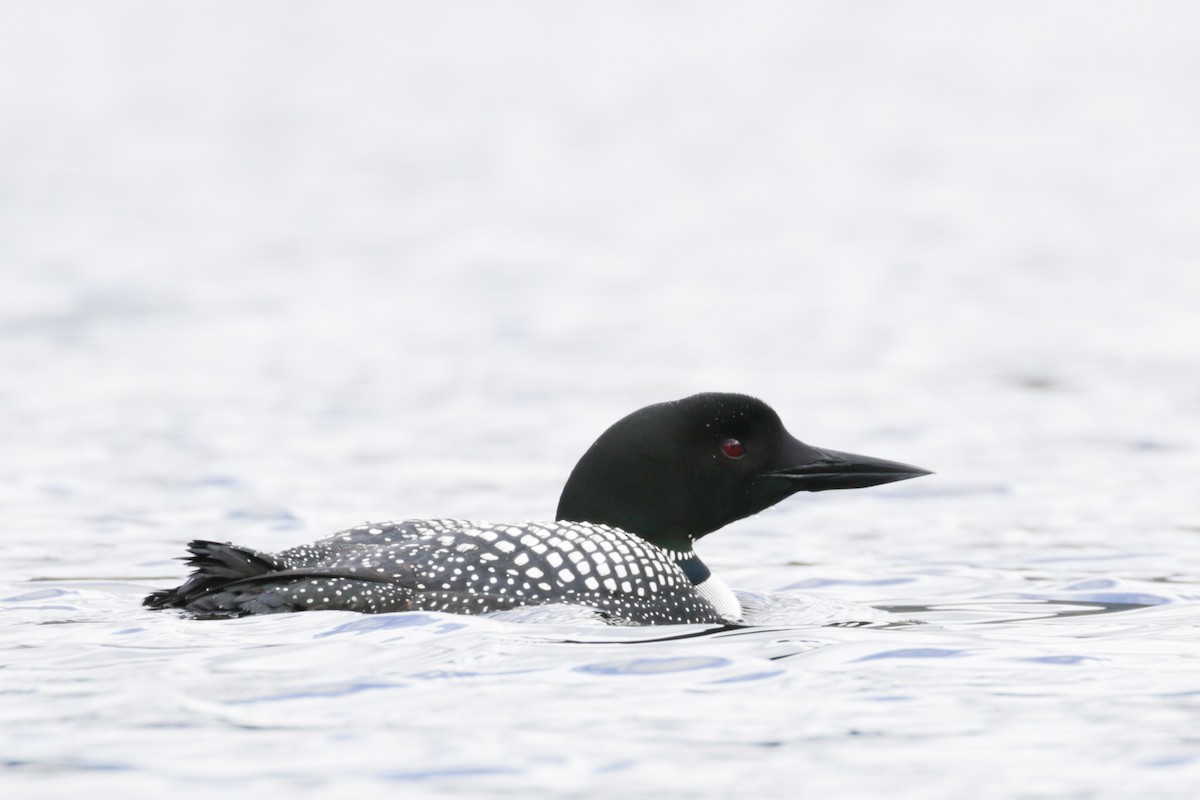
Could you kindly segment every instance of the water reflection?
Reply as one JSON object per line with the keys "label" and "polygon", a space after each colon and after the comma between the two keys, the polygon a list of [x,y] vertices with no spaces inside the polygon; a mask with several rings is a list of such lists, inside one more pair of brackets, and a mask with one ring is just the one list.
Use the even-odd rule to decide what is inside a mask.
{"label": "water reflection", "polygon": [[1140,602],[1118,601],[1042,599],[990,601],[961,601],[925,604],[881,605],[875,608],[899,615],[916,615],[916,621],[945,623],[955,621],[977,624],[991,624],[1024,621],[1056,619],[1118,613],[1145,608],[1166,603],[1165,599],[1157,598],[1157,602]]}

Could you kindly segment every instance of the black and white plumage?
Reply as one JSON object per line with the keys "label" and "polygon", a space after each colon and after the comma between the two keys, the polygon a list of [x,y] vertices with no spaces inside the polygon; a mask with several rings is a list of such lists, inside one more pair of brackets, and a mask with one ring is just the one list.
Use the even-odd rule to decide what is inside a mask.
{"label": "black and white plumage", "polygon": [[710,623],[739,620],[742,612],[735,595],[709,571],[692,549],[696,539],[728,523],[759,511],[796,492],[869,486],[929,474],[925,470],[894,462],[809,447],[790,436],[773,410],[758,400],[743,395],[705,394],[643,408],[616,423],[586,452],[565,485],[555,522],[498,525],[443,519],[365,524],[274,555],[239,546],[196,540],[189,545],[192,576],[179,587],[150,594],[144,604],[153,608],[182,608],[198,616],[213,617],[329,609],[377,613],[416,610],[476,614],[532,605],[566,603],[591,607],[606,619],[635,624]]}
{"label": "black and white plumage", "polygon": [[[472,614],[547,603],[567,603],[592,607],[608,618],[648,623],[715,622],[722,618],[715,604],[699,594],[671,554],[619,529],[584,523],[558,522],[499,525],[445,519],[392,522],[357,526],[315,543],[286,550],[275,555],[206,542],[193,544],[191,562],[207,580],[223,567],[242,576],[229,582],[223,574],[218,585],[180,589],[183,594],[196,596],[187,607],[196,613],[220,615],[235,607],[245,614],[334,608],[372,613],[417,610]],[[737,608],[724,604],[726,615],[737,617]]]}

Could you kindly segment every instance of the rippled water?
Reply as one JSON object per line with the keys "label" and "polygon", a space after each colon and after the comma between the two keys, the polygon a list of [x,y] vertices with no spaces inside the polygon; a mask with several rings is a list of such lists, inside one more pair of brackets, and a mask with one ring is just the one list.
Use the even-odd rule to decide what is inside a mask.
{"label": "rippled water", "polygon": [[130,787],[142,792],[343,791],[511,796],[537,789],[564,796],[695,791],[707,796],[787,796],[795,790],[919,796],[1185,796],[1196,765],[1191,721],[1198,708],[1195,596],[1163,591],[1158,585],[1109,577],[1025,586],[1023,580],[959,567],[956,591],[936,590],[951,570],[943,566],[856,580],[919,591],[927,603],[888,602],[895,619],[858,627],[828,626],[829,618],[871,619],[826,596],[785,595],[794,608],[748,628],[612,628],[555,608],[499,620],[424,614],[361,616],[340,611],[202,624],[133,610],[142,587],[127,582],[55,581],[6,595],[6,777],[24,792]]}
{"label": "rippled water", "polygon": [[[724,4],[178,4],[10,4],[0,17],[0,346],[0,789],[6,797],[125,796],[602,797],[1193,798],[1200,783],[1200,233],[1200,113],[1191,6],[886,4]],[[276,551],[365,520],[446,515],[500,521],[550,517],[573,461],[606,425],[638,406],[702,390],[750,391],[772,403],[792,431],[813,444],[920,464],[938,474],[892,486],[798,497],[703,540],[699,551],[748,606],[748,627],[611,628],[572,608],[521,609],[487,618],[322,612],[204,623],[142,609],[143,594],[181,579],[184,542],[205,536]]]}

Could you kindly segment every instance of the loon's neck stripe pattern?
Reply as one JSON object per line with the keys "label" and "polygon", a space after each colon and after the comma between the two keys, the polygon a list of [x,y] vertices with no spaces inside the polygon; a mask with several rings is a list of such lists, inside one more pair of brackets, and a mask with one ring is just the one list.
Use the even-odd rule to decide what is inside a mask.
{"label": "loon's neck stripe pattern", "polygon": [[710,578],[712,574],[709,569],[694,552],[686,554],[671,552],[677,564],[693,585],[700,585]]}

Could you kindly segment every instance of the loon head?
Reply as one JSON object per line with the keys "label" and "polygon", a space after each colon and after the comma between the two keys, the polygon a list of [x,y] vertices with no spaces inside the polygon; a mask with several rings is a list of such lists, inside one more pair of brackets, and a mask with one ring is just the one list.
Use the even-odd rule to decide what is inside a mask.
{"label": "loon head", "polygon": [[638,535],[657,546],[681,552],[691,551],[693,541],[734,521],[766,509],[796,492],[867,487],[931,474],[926,470],[906,464],[808,446],[789,434],[776,412],[760,400],[740,394],[707,393],[642,408],[615,423],[599,437],[575,466],[562,492],[556,519],[610,525]]}

